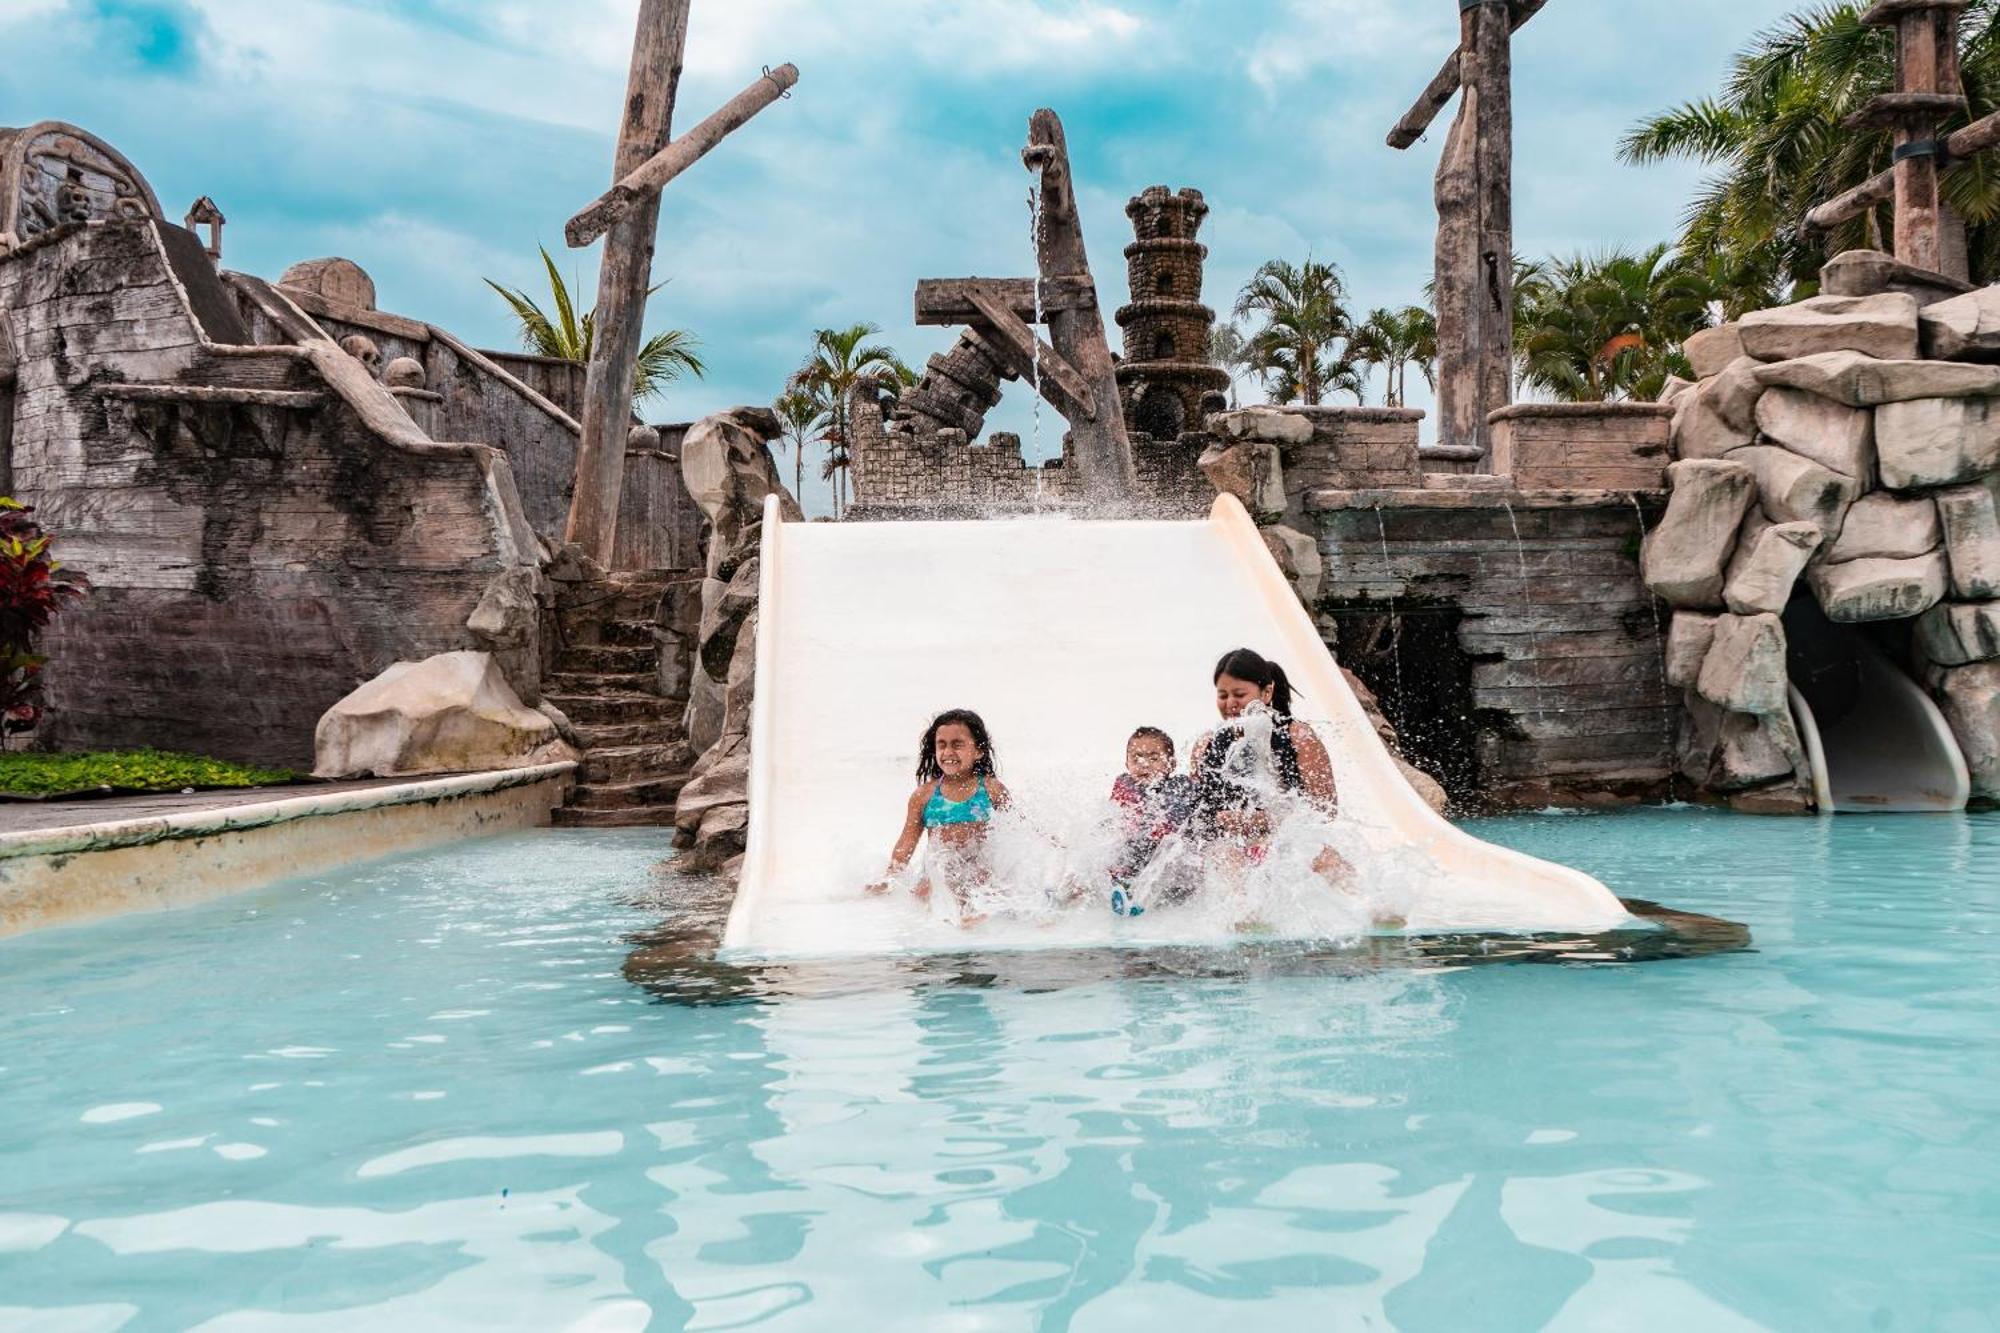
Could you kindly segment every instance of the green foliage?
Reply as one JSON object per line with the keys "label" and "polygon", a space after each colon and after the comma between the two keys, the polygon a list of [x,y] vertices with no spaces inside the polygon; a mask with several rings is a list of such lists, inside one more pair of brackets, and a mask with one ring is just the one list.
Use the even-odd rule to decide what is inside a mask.
{"label": "green foliage", "polygon": [[301,781],[301,775],[287,770],[258,768],[192,755],[144,749],[134,751],[69,753],[0,752],[0,792],[17,796],[50,796],[98,792],[141,793],[277,785]]}
{"label": "green foliage", "polygon": [[808,445],[820,441],[822,432],[831,424],[832,417],[828,402],[819,392],[791,388],[772,404],[784,432],[784,438],[792,445],[795,465],[795,481],[794,498],[798,499],[803,489],[805,451]]}
{"label": "green foliage", "polygon": [[[1861,25],[1864,2],[1816,3],[1756,36],[1735,58],[1721,93],[1650,117],[1630,130],[1620,149],[1624,161],[1643,164],[1676,158],[1716,168],[1688,206],[1680,252],[1710,266],[1726,316],[1814,293],[1818,269],[1830,255],[1855,247],[1890,249],[1893,244],[1893,209],[1884,203],[1821,238],[1801,233],[1805,213],[1890,166],[1892,135],[1888,129],[1849,130],[1844,119],[1895,85],[1893,29]],[[2000,277],[2000,167],[1984,156],[1946,176],[1946,200],[1965,222],[1972,278],[1981,283]],[[1960,58],[1969,111],[1946,122],[1946,133],[1994,110],[2000,93],[2000,0],[1972,0],[1962,15]]]}
{"label": "green foliage", "polygon": [[1262,376],[1272,397],[1279,402],[1319,405],[1328,393],[1349,392],[1362,402],[1363,386],[1361,368],[1350,352],[1348,339],[1354,328],[1344,304],[1346,284],[1337,266],[1308,258],[1299,266],[1283,260],[1266,261],[1240,292],[1234,311],[1236,318],[1260,317],[1264,325],[1248,339],[1249,366]]}
{"label": "green foliage", "polygon": [[51,539],[30,516],[32,509],[10,498],[0,497],[0,736],[31,730],[40,720],[39,677],[45,659],[33,651],[36,639],[53,616],[66,604],[85,594],[89,583],[79,575],[65,574],[49,552]]}
{"label": "green foliage", "polygon": [[[506,301],[517,322],[523,347],[534,354],[580,363],[589,363],[594,344],[594,314],[578,311],[568,285],[544,246],[540,251],[549,282],[552,314],[523,290],[506,288],[490,279],[483,280]],[[669,329],[644,340],[637,358],[633,397],[635,405],[663,393],[666,387],[686,373],[700,379],[707,368],[698,351],[699,340],[686,329]],[[657,285],[646,293],[649,297],[661,288]]]}
{"label": "green foliage", "polygon": [[916,382],[916,374],[889,345],[868,341],[881,332],[878,325],[860,322],[841,329],[816,329],[811,352],[787,382],[787,395],[802,394],[818,406],[827,419],[819,437],[827,451],[821,476],[834,482],[835,517],[839,517],[846,501],[846,476],[850,461],[850,397],[864,379],[897,391]]}
{"label": "green foliage", "polygon": [[1438,347],[1437,319],[1430,309],[1412,305],[1398,310],[1374,309],[1353,334],[1349,346],[1351,356],[1361,365],[1384,368],[1386,406],[1398,407],[1407,405],[1407,367],[1416,364],[1426,383],[1434,387]]}
{"label": "green foliage", "polygon": [[1664,244],[1642,253],[1616,251],[1559,258],[1517,269],[1515,336],[1520,383],[1559,401],[1654,400],[1669,376],[1690,374],[1680,347],[1686,337],[1709,324],[1709,305],[1715,291],[1707,268],[1670,257]]}

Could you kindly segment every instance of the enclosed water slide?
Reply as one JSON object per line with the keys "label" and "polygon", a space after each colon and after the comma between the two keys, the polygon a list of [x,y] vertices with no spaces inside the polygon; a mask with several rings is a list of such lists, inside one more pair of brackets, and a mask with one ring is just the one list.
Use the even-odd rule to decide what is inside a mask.
{"label": "enclosed water slide", "polygon": [[1809,594],[1796,597],[1785,613],[1792,709],[1809,762],[1818,808],[1823,813],[1932,813],[1964,810],[1971,792],[1969,769],[1947,721],[1926,691],[1858,628],[1830,621]]}
{"label": "enclosed water slide", "polygon": [[1162,726],[1185,748],[1216,721],[1210,671],[1223,652],[1247,645],[1283,664],[1296,684],[1295,715],[1313,723],[1327,744],[1341,793],[1341,821],[1365,832],[1422,891],[1409,930],[1603,930],[1630,920],[1617,898],[1586,874],[1479,841],[1434,813],[1404,780],[1241,504],[1224,495],[1205,521],[1093,521],[1038,517],[961,522],[789,523],[767,502],[762,537],[748,849],[723,948],[736,956],[803,957],[986,949],[1214,942],[1214,925],[1198,926],[1198,915],[1163,910],[1133,921],[1094,903],[1041,920],[1011,920],[1003,913],[968,932],[902,893],[871,898],[862,887],[880,874],[912,791],[916,744],[931,717],[948,707],[974,708],[989,725],[1001,776],[1029,810],[1103,802],[1135,726]]}

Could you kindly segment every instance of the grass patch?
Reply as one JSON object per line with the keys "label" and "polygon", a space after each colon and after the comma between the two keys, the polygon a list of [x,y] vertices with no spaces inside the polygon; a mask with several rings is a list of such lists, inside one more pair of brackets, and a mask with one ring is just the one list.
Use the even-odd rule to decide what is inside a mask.
{"label": "grass patch", "polygon": [[238,788],[292,783],[303,776],[290,770],[258,768],[194,755],[147,750],[74,753],[0,752],[0,794],[34,797],[80,794],[177,792],[187,789]]}

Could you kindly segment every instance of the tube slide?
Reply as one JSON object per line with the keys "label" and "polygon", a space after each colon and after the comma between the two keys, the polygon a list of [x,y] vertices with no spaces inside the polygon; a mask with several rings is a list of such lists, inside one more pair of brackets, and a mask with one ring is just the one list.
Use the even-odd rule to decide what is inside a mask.
{"label": "tube slide", "polygon": [[1932,813],[1964,810],[1970,795],[1970,772],[1949,724],[1925,690],[1856,628],[1831,622],[1808,595],[1796,598],[1785,614],[1793,712],[1809,760],[1817,802],[1822,813]]}
{"label": "tube slide", "polygon": [[979,710],[990,727],[1000,774],[1025,807],[1053,792],[1070,804],[1105,797],[1136,725],[1163,726],[1185,749],[1216,721],[1210,671],[1224,651],[1247,645],[1283,664],[1296,685],[1295,715],[1313,722],[1328,746],[1341,793],[1341,820],[1387,846],[1423,889],[1426,911],[1411,914],[1410,930],[1604,930],[1630,920],[1616,898],[1589,875],[1481,842],[1433,813],[1402,778],[1242,505],[1225,495],[1206,521],[1087,521],[1059,518],[829,524],[784,523],[773,501],[763,517],[747,859],[723,943],[736,956],[790,957],[1178,942],[1172,910],[1133,920],[1082,907],[1041,925],[996,918],[969,931],[934,917],[902,893],[869,898],[861,887],[880,874],[912,790],[916,743],[932,715],[952,706]]}

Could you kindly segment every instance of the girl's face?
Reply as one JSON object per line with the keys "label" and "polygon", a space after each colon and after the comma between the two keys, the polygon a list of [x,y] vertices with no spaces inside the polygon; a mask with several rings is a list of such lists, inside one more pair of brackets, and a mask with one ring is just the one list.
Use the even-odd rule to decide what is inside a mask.
{"label": "girl's face", "polygon": [[1234,721],[1253,701],[1269,705],[1272,695],[1272,686],[1261,686],[1226,674],[1217,677],[1215,684],[1217,705],[1221,718]]}
{"label": "girl's face", "polygon": [[946,778],[960,778],[971,774],[982,754],[968,726],[952,722],[939,728],[934,739],[934,757],[938,767]]}

